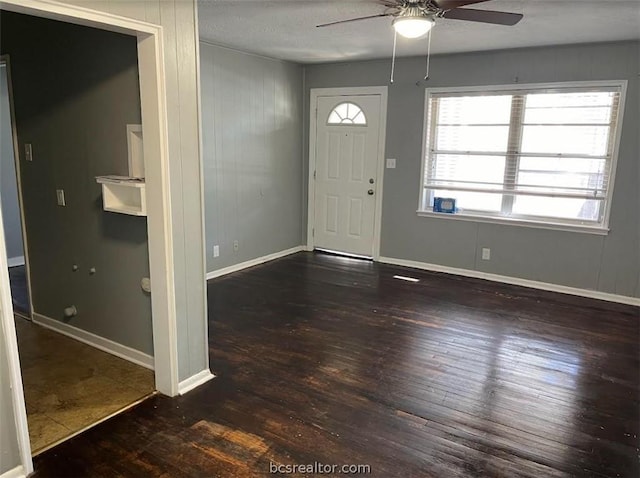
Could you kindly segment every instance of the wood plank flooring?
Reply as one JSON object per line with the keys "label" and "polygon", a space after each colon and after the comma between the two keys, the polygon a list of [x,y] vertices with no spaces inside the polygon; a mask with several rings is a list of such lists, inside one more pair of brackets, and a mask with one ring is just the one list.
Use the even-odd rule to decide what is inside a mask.
{"label": "wood plank flooring", "polygon": [[[208,282],[211,367],[217,378],[185,396],[173,399],[158,396],[35,458],[36,476],[145,477],[268,477],[274,464],[358,464],[370,466],[370,477],[638,477],[640,473],[640,308],[458,277],[317,254],[302,253]],[[396,279],[395,274],[421,279],[416,284]],[[304,472],[295,476],[322,476]]]}

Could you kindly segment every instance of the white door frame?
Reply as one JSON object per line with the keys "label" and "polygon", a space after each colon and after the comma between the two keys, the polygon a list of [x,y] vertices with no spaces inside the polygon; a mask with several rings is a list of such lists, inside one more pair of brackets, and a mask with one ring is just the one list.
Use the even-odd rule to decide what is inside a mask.
{"label": "white door frame", "polygon": [[23,391],[21,372],[17,350],[17,341],[14,324],[13,309],[8,272],[8,263],[6,253],[6,248],[1,208],[0,209],[0,311],[1,316],[0,327],[5,343],[9,375],[9,380],[18,445],[20,456],[20,465],[9,472],[15,470],[16,476],[27,475],[33,470],[29,434],[26,416],[26,408]]}
{"label": "white door frame", "polygon": [[316,247],[313,232],[315,225],[315,179],[314,175],[316,168],[317,110],[317,102],[319,97],[330,96],[351,96],[380,95],[381,99],[380,114],[380,128],[378,135],[377,179],[373,239],[373,259],[377,261],[380,256],[380,246],[383,188],[384,163],[386,136],[387,100],[389,89],[385,86],[378,87],[355,87],[333,88],[311,88],[310,93],[309,161],[308,176],[308,212],[307,243],[306,250],[311,251]]}
{"label": "white door frame", "polygon": [[[170,196],[168,133],[164,56],[163,30],[161,26],[73,5],[46,0],[0,0],[0,9],[137,36],[138,60],[143,131],[145,141],[144,156],[148,212],[147,221],[150,263],[155,379],[156,389],[165,394],[172,396],[179,394],[175,286],[175,276],[172,249],[172,218]],[[11,368],[10,372],[23,471],[26,475],[33,471],[17,346],[15,337],[6,339]],[[13,330],[13,314],[4,313],[7,309],[7,293],[0,295],[2,311],[2,325],[5,330]],[[0,291],[6,291],[8,286],[8,274],[0,270]],[[0,253],[0,266],[6,265],[6,253],[4,249]]]}
{"label": "white door frame", "polygon": [[[18,139],[15,116],[12,79],[11,74],[11,65],[9,55],[0,55],[0,64],[4,64],[6,72],[6,76],[10,114],[10,121],[12,132],[12,144],[14,155],[15,170],[18,200],[18,204],[20,216],[23,253],[25,261],[25,272],[27,287],[27,293],[29,304],[28,318],[33,321],[33,304],[31,284],[31,274],[28,249],[24,211],[22,184],[20,172]],[[22,312],[18,315],[24,315]]]}

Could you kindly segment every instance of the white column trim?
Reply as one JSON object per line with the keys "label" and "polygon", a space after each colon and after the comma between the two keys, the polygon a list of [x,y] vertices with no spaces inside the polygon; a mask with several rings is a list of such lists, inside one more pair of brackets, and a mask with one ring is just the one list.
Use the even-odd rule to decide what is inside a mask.
{"label": "white column trim", "polygon": [[180,382],[179,387],[179,394],[183,395],[194,389],[207,382],[215,377],[210,371],[209,369],[206,369]]}
{"label": "white column trim", "polygon": [[23,466],[19,465],[7,471],[0,475],[0,478],[25,478],[27,475]]}

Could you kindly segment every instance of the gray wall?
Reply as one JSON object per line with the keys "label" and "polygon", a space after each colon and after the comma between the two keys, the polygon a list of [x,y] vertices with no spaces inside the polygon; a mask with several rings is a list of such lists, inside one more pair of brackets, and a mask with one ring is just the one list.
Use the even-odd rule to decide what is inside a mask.
{"label": "gray wall", "polygon": [[7,84],[7,68],[0,64],[0,196],[7,253],[8,259],[24,256],[22,239],[20,213],[18,198],[11,124],[10,107]]}
{"label": "gray wall", "polygon": [[[20,458],[14,414],[13,401],[9,378],[9,372],[6,345],[6,340],[3,327],[0,327],[0,475],[7,471],[12,469],[20,464]],[[6,274],[3,270],[1,273]]]}
{"label": "gray wall", "polygon": [[[148,354],[153,354],[152,328],[150,298],[140,288],[140,278],[149,276],[146,219],[139,217],[103,212],[101,190],[94,176],[108,174],[128,175],[126,123],[141,123],[138,79],[136,38],[28,16],[3,12],[1,18],[1,49],[10,56],[19,151],[23,151],[25,143],[32,143],[34,160],[28,163],[21,156],[20,167],[32,280],[33,308],[35,312],[61,321],[64,308],[74,303],[79,313],[67,323]],[[56,206],[56,189],[65,189],[67,207]],[[88,275],[91,266],[97,269],[96,275]],[[72,271],[73,263],[81,267],[77,273]]]}
{"label": "gray wall", "polygon": [[[640,180],[638,135],[639,127],[639,95],[638,88],[639,42],[620,42],[614,43],[552,47],[437,56],[433,57],[429,82],[419,81],[424,75],[424,58],[401,59],[396,63],[396,82],[389,86],[386,149],[386,157],[398,158],[397,169],[385,169],[381,243],[381,256],[417,261],[504,275],[629,296],[640,297]],[[623,79],[629,80],[610,223],[611,231],[607,236],[421,217],[417,216],[421,159],[425,87],[470,86],[512,83],[516,77],[522,83]],[[310,88],[388,85],[390,60],[306,66],[305,71],[305,98],[307,109]],[[480,251],[484,247],[491,247],[491,261],[482,261]]]}
{"label": "gray wall", "polygon": [[[302,174],[302,67],[292,64],[201,43],[201,71],[207,265],[207,272],[301,245],[302,237],[302,213],[303,205],[301,180]],[[214,245],[219,245],[220,256],[214,259],[213,252]],[[238,252],[234,251],[233,244],[237,239],[239,246]]]}

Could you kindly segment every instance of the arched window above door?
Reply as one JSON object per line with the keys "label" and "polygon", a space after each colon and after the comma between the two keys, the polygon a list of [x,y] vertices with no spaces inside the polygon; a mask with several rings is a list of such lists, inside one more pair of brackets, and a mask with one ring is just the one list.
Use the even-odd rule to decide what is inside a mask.
{"label": "arched window above door", "polygon": [[359,106],[350,102],[345,102],[339,104],[333,109],[329,115],[327,123],[329,125],[367,125],[365,114]]}

